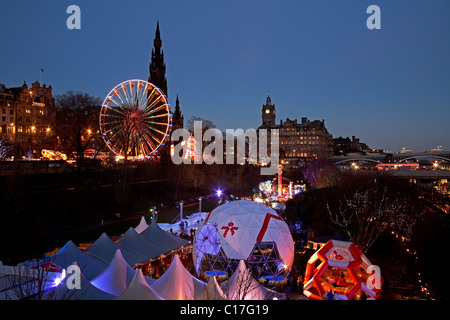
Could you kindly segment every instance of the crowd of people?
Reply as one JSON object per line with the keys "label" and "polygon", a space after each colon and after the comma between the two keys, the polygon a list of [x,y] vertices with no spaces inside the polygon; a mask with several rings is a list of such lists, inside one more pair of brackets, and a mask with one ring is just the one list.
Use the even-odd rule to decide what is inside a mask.
{"label": "crowd of people", "polygon": [[192,243],[195,236],[195,233],[197,228],[203,220],[203,218],[199,220],[197,220],[193,223],[189,224],[186,220],[180,221],[179,225],[177,232],[175,232],[172,227],[168,230],[170,233],[182,238]]}
{"label": "crowd of people", "polygon": [[169,268],[175,254],[177,254],[185,267],[188,266],[187,269],[188,269],[190,264],[192,264],[192,257],[191,253],[185,250],[181,249],[168,255],[151,261],[147,263],[140,265],[141,271],[142,269],[143,274],[151,278],[157,279],[163,275],[165,271]]}

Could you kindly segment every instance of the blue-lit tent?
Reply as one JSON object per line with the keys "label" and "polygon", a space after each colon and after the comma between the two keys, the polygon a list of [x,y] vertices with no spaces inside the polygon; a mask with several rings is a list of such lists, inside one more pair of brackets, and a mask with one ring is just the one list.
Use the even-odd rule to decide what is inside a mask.
{"label": "blue-lit tent", "polygon": [[107,263],[95,257],[87,255],[82,251],[70,240],[60,250],[49,258],[49,262],[61,268],[62,269],[66,269],[76,261],[85,277],[89,280],[93,279],[96,276],[107,266]]}

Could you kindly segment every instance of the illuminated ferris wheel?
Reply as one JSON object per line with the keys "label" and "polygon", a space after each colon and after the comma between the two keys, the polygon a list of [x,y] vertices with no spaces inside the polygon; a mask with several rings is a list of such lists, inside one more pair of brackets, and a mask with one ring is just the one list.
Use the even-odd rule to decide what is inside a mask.
{"label": "illuminated ferris wheel", "polygon": [[104,100],[100,113],[100,131],[107,145],[116,155],[128,158],[136,158],[151,157],[155,156],[158,150],[169,136],[169,132],[171,125],[172,116],[167,98],[161,90],[151,83],[143,80],[128,80],[119,84],[111,90]]}

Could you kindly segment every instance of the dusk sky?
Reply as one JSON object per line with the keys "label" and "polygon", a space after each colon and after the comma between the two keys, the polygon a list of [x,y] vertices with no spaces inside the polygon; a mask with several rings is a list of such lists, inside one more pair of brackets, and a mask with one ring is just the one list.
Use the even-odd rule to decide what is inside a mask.
{"label": "dusk sky", "polygon": [[[174,106],[177,93],[186,122],[193,115],[213,121],[220,130],[257,128],[261,123],[261,109],[270,90],[271,101],[276,105],[277,121],[306,117],[311,120],[324,120],[328,131],[335,137],[355,136],[372,148],[398,151],[403,147],[417,151],[429,150],[438,146],[450,151],[450,0],[385,0],[235,1],[152,1],[148,0],[112,1],[56,0],[30,1],[18,0],[0,2],[0,82],[9,87],[17,87],[40,79],[40,68],[44,69],[41,82],[52,86],[54,97],[69,90],[85,92],[103,99],[114,86],[128,79],[148,79],[150,58],[157,20],[159,21],[166,66],[169,102]],[[81,30],[70,30],[66,27],[67,7],[73,4],[81,8]],[[381,30],[370,30],[366,27],[367,7],[373,4],[381,8]]]}

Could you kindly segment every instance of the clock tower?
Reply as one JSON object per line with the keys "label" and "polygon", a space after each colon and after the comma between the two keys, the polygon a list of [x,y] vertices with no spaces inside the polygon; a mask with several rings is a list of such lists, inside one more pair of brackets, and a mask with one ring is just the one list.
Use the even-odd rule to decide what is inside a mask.
{"label": "clock tower", "polygon": [[262,110],[262,126],[265,127],[269,127],[275,125],[276,114],[275,110],[275,106],[271,101],[270,95],[269,94],[266,100],[266,104],[263,105]]}

